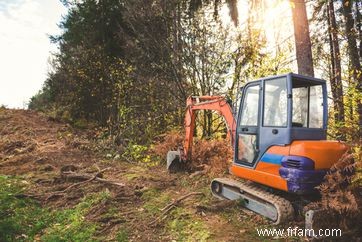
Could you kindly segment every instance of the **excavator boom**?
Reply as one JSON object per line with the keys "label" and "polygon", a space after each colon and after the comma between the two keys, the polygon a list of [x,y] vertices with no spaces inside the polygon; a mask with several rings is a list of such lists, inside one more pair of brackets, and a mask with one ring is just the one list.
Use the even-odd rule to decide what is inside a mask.
{"label": "excavator boom", "polygon": [[228,131],[227,135],[231,138],[231,146],[233,146],[235,139],[235,135],[236,121],[229,103],[224,97],[220,96],[191,96],[187,98],[186,105],[186,109],[184,122],[185,132],[185,137],[184,142],[182,147],[179,147],[178,151],[170,151],[167,156],[167,167],[170,172],[174,172],[180,169],[183,164],[187,161],[191,159],[192,148],[193,142],[193,133],[195,128],[197,111],[202,110],[210,110],[215,111],[224,118]]}

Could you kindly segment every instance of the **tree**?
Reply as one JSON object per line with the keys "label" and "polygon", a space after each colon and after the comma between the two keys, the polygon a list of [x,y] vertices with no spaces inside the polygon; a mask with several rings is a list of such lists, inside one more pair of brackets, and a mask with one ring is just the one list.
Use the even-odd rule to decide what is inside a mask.
{"label": "tree", "polygon": [[300,74],[314,77],[313,59],[312,56],[311,43],[309,29],[309,25],[307,16],[306,5],[304,0],[290,0],[292,12],[293,20],[295,41],[296,53],[298,69],[298,73]]}
{"label": "tree", "polygon": [[356,27],[358,31],[359,45],[359,55],[361,59],[362,57],[362,15],[361,17],[362,2],[360,1],[355,1],[356,20]]}
{"label": "tree", "polygon": [[343,90],[342,84],[341,61],[341,57],[339,45],[338,34],[338,28],[336,22],[333,0],[328,0],[327,6],[328,26],[328,32],[330,48],[331,62],[331,69],[330,82],[334,105],[335,115],[335,120],[337,124],[343,124],[345,120],[344,115]]}
{"label": "tree", "polygon": [[361,136],[362,128],[362,103],[361,99],[362,89],[362,73],[361,64],[359,58],[357,43],[357,38],[356,31],[354,27],[354,20],[352,12],[352,2],[354,1],[348,0],[343,0],[342,3],[343,14],[345,21],[345,33],[347,37],[348,51],[349,58],[350,64],[350,71],[353,78],[355,87],[357,92],[357,105],[358,123],[360,128],[359,130]]}
{"label": "tree", "polygon": [[[290,0],[292,12],[293,20],[295,41],[296,57],[297,57],[298,73],[300,74],[314,77],[314,73],[312,53],[310,36],[309,29],[309,25],[307,16],[306,5],[304,0]],[[228,0],[228,4],[230,11],[230,15],[234,21],[235,25],[237,22],[237,18],[234,16],[237,16],[237,6],[234,1]],[[255,6],[261,6],[263,1],[264,0],[251,0],[248,5]]]}
{"label": "tree", "polygon": [[[61,116],[66,116],[73,122],[83,119],[108,128],[109,133],[118,136],[122,139],[131,138],[135,142],[143,143],[151,140],[153,136],[164,132],[167,128],[180,123],[177,117],[184,106],[185,83],[170,63],[173,53],[170,47],[172,15],[173,3],[169,1],[153,1],[87,0],[83,1],[64,1],[69,10],[67,15],[60,24],[64,32],[59,36],[53,36],[52,40],[60,46],[60,53],[54,56],[53,70],[44,86],[42,94],[33,98],[30,108],[48,103]],[[48,102],[43,102],[43,98],[48,98]]]}

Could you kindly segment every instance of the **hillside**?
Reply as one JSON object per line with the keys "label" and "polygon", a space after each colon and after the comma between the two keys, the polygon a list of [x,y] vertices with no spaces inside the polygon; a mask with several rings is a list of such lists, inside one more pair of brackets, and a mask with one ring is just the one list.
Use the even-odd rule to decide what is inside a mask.
{"label": "hillside", "polygon": [[[270,224],[257,215],[251,214],[242,210],[232,203],[221,203],[213,198],[208,187],[211,178],[197,176],[191,177],[187,174],[169,175],[163,165],[150,166],[107,158],[106,154],[92,150],[93,144],[91,132],[74,129],[66,124],[57,122],[33,111],[0,109],[0,205],[2,211],[0,221],[0,240],[54,240],[59,241],[73,239],[81,241],[89,240],[114,241],[196,241],[251,241],[259,240],[255,229]],[[190,195],[170,209],[161,210],[176,199]],[[200,194],[189,194],[199,191]]]}

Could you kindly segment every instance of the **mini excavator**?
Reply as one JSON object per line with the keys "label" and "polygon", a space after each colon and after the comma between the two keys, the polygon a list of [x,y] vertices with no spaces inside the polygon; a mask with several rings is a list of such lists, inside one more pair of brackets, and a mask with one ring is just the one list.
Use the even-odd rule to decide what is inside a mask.
{"label": "mini excavator", "polygon": [[169,151],[167,155],[167,167],[170,172],[177,172],[191,160],[191,154],[196,115],[198,110],[214,110],[224,117],[231,140],[234,152],[234,159],[229,171],[234,176],[251,182],[227,178],[216,178],[211,183],[211,190],[213,195],[221,199],[240,200],[245,207],[271,220],[276,224],[287,222],[294,218],[295,210],[289,197],[301,196],[315,192],[315,187],[319,185],[332,165],[338,161],[348,148],[345,144],[338,141],[327,141],[327,121],[328,117],[327,104],[327,89],[325,80],[313,78],[292,73],[268,77],[247,83],[240,91],[241,97],[236,117],[229,103],[223,96],[212,96],[188,97],[185,118],[185,124],[186,134],[183,146],[176,151]]}

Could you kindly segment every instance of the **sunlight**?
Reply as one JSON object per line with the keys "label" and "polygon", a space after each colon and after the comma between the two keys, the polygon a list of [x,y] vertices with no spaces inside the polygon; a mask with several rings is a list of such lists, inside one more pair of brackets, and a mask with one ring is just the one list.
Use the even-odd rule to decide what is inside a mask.
{"label": "sunlight", "polygon": [[[246,21],[248,16],[248,5],[247,1],[243,1],[239,0],[237,4],[238,12],[239,27],[240,27],[245,24]],[[230,15],[228,6],[227,4],[223,4],[221,7],[220,12],[220,16],[224,24],[228,25],[232,23]]]}
{"label": "sunlight", "polygon": [[[289,1],[285,0],[278,1],[264,1],[265,9],[260,9],[258,15],[260,16],[258,20],[257,26],[264,30],[267,41],[270,46],[274,46],[280,42],[282,42],[293,34],[293,30],[292,23],[290,6]],[[238,0],[238,8],[239,28],[243,28],[247,20],[249,12],[248,11],[248,1]],[[229,13],[229,9],[227,4],[223,4],[220,10],[220,15],[222,20],[225,25],[228,25],[232,23]]]}
{"label": "sunlight", "polygon": [[290,5],[288,1],[284,0],[282,1],[266,1],[266,7],[264,17],[262,21],[262,26],[265,32],[268,42],[275,43],[282,41],[293,33]]}
{"label": "sunlight", "polygon": [[265,16],[265,20],[274,20],[280,17],[280,15],[286,12],[290,12],[290,5],[288,1],[284,0],[282,1],[276,1],[272,2],[270,1],[266,1],[266,5]]}

